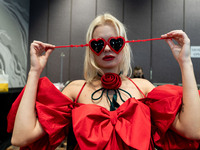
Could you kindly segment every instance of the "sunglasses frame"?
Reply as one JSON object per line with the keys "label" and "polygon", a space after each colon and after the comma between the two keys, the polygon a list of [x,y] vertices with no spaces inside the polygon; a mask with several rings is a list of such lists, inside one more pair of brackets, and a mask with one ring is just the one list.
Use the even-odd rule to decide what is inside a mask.
{"label": "sunglasses frame", "polygon": [[[120,36],[116,37],[111,37],[106,41],[104,38],[92,39],[89,41],[89,46],[92,51],[98,56],[103,52],[107,44],[109,46],[111,50],[115,52],[117,54],[119,54],[124,47],[126,42],[124,37]],[[123,40],[123,44],[121,48],[117,51],[110,45],[110,40],[114,39],[117,40],[121,38]],[[103,40],[104,44],[103,48],[101,49],[99,53],[98,53],[94,50],[93,49],[91,45],[91,42],[95,41],[98,42],[99,40]]]}

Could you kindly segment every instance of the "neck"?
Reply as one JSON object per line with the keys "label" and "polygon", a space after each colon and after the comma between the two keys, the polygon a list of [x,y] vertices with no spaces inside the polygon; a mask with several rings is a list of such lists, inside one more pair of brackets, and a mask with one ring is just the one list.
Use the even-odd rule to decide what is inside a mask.
{"label": "neck", "polygon": [[101,70],[105,73],[114,73],[119,74],[119,72],[120,72],[118,68],[106,69],[105,68]]}

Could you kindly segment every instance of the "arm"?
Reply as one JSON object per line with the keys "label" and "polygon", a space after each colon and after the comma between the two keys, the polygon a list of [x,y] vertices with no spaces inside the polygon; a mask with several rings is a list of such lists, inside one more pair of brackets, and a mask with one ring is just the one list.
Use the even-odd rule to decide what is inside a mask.
{"label": "arm", "polygon": [[[53,45],[43,43],[38,41],[35,41],[31,44],[30,49],[30,53],[31,65],[25,90],[18,109],[16,116],[15,121],[11,143],[14,145],[22,147],[34,142],[35,141],[45,134],[45,133],[38,120],[36,116],[35,105],[36,94],[40,75],[46,64],[48,58],[52,51],[53,51],[54,47]],[[48,51],[44,52],[45,48]],[[43,56],[42,53],[43,53],[45,54]]]}
{"label": "arm", "polygon": [[170,47],[174,56],[178,63],[180,67],[182,76],[183,92],[183,101],[181,109],[179,113],[176,117],[172,125],[172,129],[177,132],[181,135],[187,138],[194,139],[200,139],[200,99],[198,91],[194,73],[193,66],[190,55],[190,41],[186,34],[182,31],[180,30],[176,30],[168,33],[164,35],[162,35],[162,38],[171,38],[175,40],[178,44],[177,45],[170,39],[166,39],[166,41]]}

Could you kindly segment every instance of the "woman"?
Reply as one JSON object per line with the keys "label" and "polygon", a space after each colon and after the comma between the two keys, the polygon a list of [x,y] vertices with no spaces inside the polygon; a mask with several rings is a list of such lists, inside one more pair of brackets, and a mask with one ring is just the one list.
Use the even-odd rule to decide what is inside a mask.
{"label": "woman", "polygon": [[[169,45],[175,58],[179,64],[182,74],[183,88],[175,86],[166,85],[155,88],[150,82],[144,79],[131,79],[126,77],[131,73],[130,57],[131,53],[129,44],[124,42],[127,40],[125,29],[122,24],[115,18],[109,14],[105,14],[95,18],[88,29],[87,38],[89,45],[86,50],[84,70],[85,80],[79,80],[71,82],[61,93],[57,90],[47,78],[39,79],[41,73],[46,64],[48,58],[55,46],[37,41],[32,42],[30,50],[31,60],[31,66],[26,87],[13,105],[8,117],[9,122],[8,127],[9,132],[13,130],[12,143],[21,147],[28,146],[33,149],[55,149],[69,133],[69,127],[72,126],[77,143],[74,149],[154,149],[154,146],[159,148],[168,149],[194,149],[198,147],[198,143],[195,140],[200,140],[200,103],[199,96],[193,71],[192,62],[190,56],[190,41],[185,33],[179,30],[172,31],[160,37],[165,38]],[[174,39],[178,44],[177,45],[170,39]],[[12,113],[17,111],[16,118]],[[46,50],[45,55],[41,54]]]}

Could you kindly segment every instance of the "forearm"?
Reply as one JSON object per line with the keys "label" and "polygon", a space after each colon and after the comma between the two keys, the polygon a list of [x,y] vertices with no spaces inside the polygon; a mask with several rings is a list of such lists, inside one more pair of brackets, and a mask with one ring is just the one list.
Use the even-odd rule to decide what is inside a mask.
{"label": "forearm", "polygon": [[[20,143],[24,141],[26,144],[26,139],[28,142],[30,137],[30,139],[32,138],[32,134],[35,134],[35,129],[39,122],[37,122],[35,106],[35,102],[38,84],[38,79],[39,81],[40,74],[34,71],[30,71],[28,75],[28,78],[25,90],[19,106],[18,109],[15,120],[14,128],[13,133],[13,142],[15,143]],[[17,138],[18,141],[16,142],[16,138]],[[21,142],[19,139],[20,136]]]}
{"label": "forearm", "polygon": [[183,63],[179,63],[180,65],[182,75],[183,93],[183,102],[179,115],[179,122],[181,127],[180,128],[184,135],[187,137],[195,138],[199,136],[200,137],[198,133],[200,129],[200,100],[198,91],[195,77],[194,73],[193,66],[191,59],[188,61]]}

